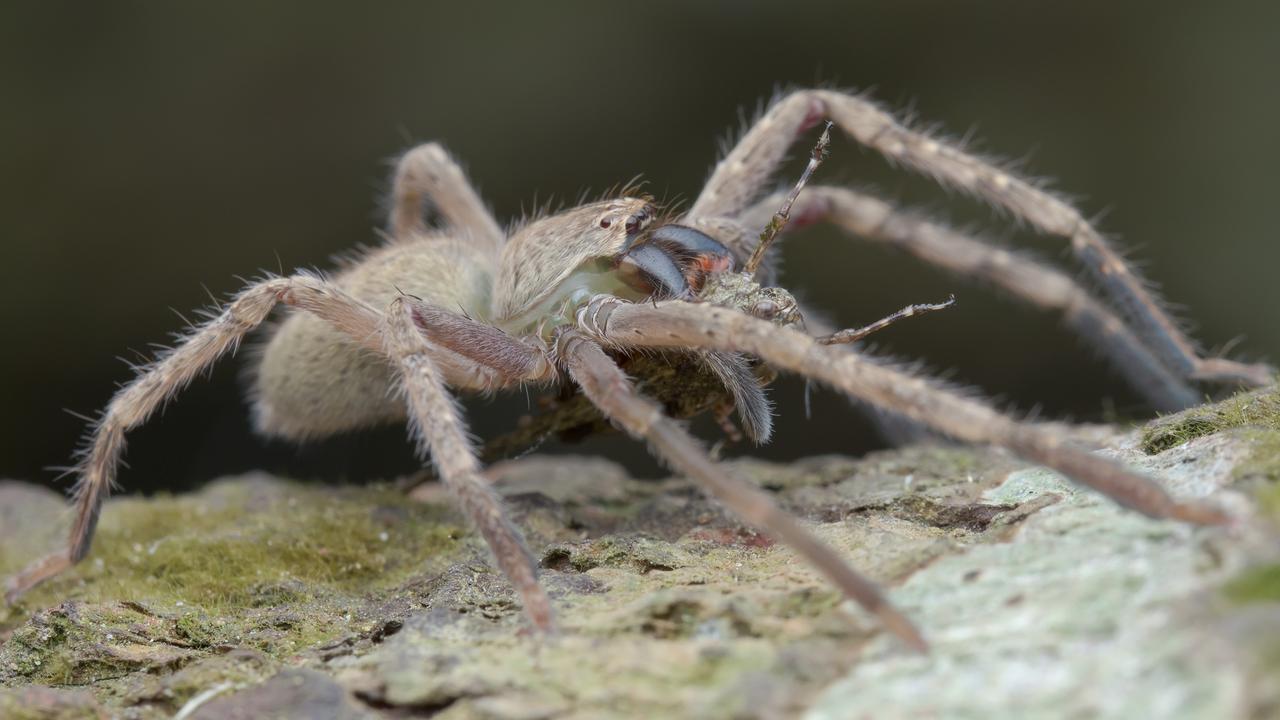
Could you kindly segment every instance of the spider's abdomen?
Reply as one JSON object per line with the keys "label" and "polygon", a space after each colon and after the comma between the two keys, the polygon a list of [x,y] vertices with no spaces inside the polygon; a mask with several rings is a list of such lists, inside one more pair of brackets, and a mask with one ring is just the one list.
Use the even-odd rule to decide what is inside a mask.
{"label": "spider's abdomen", "polygon": [[[367,349],[314,315],[292,311],[281,323],[261,350],[252,381],[251,395],[255,428],[264,434],[298,440],[322,437],[349,430],[405,420],[405,406],[393,390],[394,376],[389,361]],[[379,310],[385,308],[402,291],[439,307],[483,317],[488,309],[493,262],[464,239],[437,236],[421,237],[376,249],[336,276],[333,283]],[[441,370],[451,387],[472,388],[480,381],[464,367],[441,365]]]}

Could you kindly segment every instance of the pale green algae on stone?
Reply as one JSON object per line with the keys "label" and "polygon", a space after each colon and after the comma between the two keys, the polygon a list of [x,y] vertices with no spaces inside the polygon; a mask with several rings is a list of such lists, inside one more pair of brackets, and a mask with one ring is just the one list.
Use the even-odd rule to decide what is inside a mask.
{"label": "pale green algae on stone", "polygon": [[[1280,716],[1280,585],[1278,581],[1276,519],[1258,499],[1276,490],[1240,482],[1280,466],[1280,449],[1272,435],[1280,430],[1280,399],[1272,392],[1242,394],[1225,402],[1157,421],[1142,431],[1136,448],[1121,443],[1114,456],[1162,478],[1169,489],[1188,497],[1211,496],[1253,523],[1229,533],[1147,520],[1074,487],[1043,468],[1019,471],[985,496],[992,501],[1053,494],[1062,499],[1026,520],[1012,542],[973,547],[916,573],[894,596],[915,617],[930,618],[934,650],[929,658],[905,657],[880,641],[843,679],[826,688],[807,715],[811,718],[886,717],[991,718],[995,717],[1224,718]],[[1240,493],[1222,489],[1241,483]]]}
{"label": "pale green algae on stone", "polygon": [[[563,631],[550,641],[529,636],[517,600],[438,487],[413,494],[390,486],[328,487],[255,475],[219,480],[188,496],[111,500],[92,556],[78,568],[0,613],[0,717],[168,718],[185,711],[188,717],[456,718],[763,717],[1264,717],[1280,708],[1276,536],[1267,518],[1280,519],[1269,411],[1276,396],[1261,392],[1159,421],[1142,434],[1112,436],[1110,454],[1159,477],[1178,495],[1213,498],[1243,519],[1230,531],[1150,521],[998,452],[922,446],[855,459],[819,456],[787,465],[730,460],[729,471],[768,490],[857,566],[882,583],[934,644],[930,657],[912,656],[785,549],[733,520],[682,478],[638,482],[604,458],[532,457],[497,465],[490,471],[540,561]],[[54,492],[0,483],[0,573],[9,573],[58,543],[68,515]]]}

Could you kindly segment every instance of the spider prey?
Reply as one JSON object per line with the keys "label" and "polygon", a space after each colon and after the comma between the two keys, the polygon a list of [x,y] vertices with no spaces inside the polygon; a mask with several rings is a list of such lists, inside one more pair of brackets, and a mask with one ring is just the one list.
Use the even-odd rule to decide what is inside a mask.
{"label": "spider prey", "polygon": [[[686,213],[662,218],[647,198],[625,196],[589,203],[503,231],[452,159],[436,143],[417,147],[401,158],[394,179],[389,241],[328,279],[307,272],[253,282],[118,392],[92,428],[79,460],[74,523],[66,550],[38,561],[7,583],[9,601],[86,557],[102,503],[112,485],[126,433],[265,320],[278,302],[293,308],[259,358],[252,398],[253,421],[261,433],[302,441],[378,423],[404,421],[514,586],[534,627],[553,630],[553,610],[537,579],[536,563],[485,478],[449,388],[466,393],[569,382],[606,418],[649,445],[657,456],[697,482],[741,518],[784,542],[912,648],[924,649],[923,636],[871,584],[764,493],[728,475],[660,405],[640,394],[620,365],[631,351],[666,351],[706,369],[727,389],[749,434],[762,443],[770,434],[770,415],[757,374],[767,368],[795,372],[960,440],[998,445],[1053,468],[1145,515],[1208,525],[1229,520],[1215,508],[1170,497],[1154,482],[1072,444],[1061,432],[1011,419],[983,403],[862,356],[835,337],[814,338],[799,329],[796,302],[783,290],[761,287],[751,273],[737,272],[755,247],[753,231],[766,226],[782,199],[765,196],[766,186],[794,140],[824,119],[889,159],[1007,211],[1040,231],[1069,239],[1076,256],[1096,275],[1112,303],[1096,300],[1063,274],[842,187],[812,187],[786,201],[798,224],[827,220],[861,237],[889,242],[947,268],[986,280],[1035,305],[1055,311],[1103,351],[1156,408],[1169,409],[1194,403],[1198,381],[1259,385],[1272,381],[1269,368],[1203,356],[1134,273],[1076,210],[1027,181],[906,126],[862,97],[829,90],[802,90],[778,99],[721,161]],[[428,201],[440,213],[440,227],[428,228],[421,212]],[[767,284],[773,272],[767,258],[757,274]]]}

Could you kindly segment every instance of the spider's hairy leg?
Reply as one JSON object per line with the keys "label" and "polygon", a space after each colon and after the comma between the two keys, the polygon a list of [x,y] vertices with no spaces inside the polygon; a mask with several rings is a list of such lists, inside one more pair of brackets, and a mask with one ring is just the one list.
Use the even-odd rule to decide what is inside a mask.
{"label": "spider's hairy leg", "polygon": [[424,201],[429,200],[451,228],[468,234],[472,240],[496,257],[504,243],[505,235],[457,162],[437,143],[431,142],[417,146],[405,153],[398,162],[393,182],[389,224],[393,239],[401,241],[426,231],[424,220]]}
{"label": "spider's hairy leg", "polygon": [[712,495],[737,515],[761,530],[777,538],[803,557],[847,595],[873,614],[893,633],[914,650],[927,652],[927,644],[915,626],[889,603],[875,584],[852,569],[834,550],[810,533],[796,518],[779,508],[764,492],[732,478],[713,462],[684,429],[661,411],[657,404],[640,395],[616,363],[606,355],[599,345],[576,330],[566,330],[557,337],[556,354],[586,395],[605,415],[621,425],[630,435],[650,443],[655,453],[677,470],[698,482]]}
{"label": "spider's hairy leg", "polygon": [[[1040,309],[1060,314],[1064,322],[1100,352],[1155,409],[1162,411],[1176,411],[1199,403],[1200,395],[1181,377],[1170,371],[1117,315],[1064,272],[960,232],[945,225],[899,209],[877,197],[841,187],[811,186],[797,203],[796,214],[806,223],[829,221],[857,237],[890,245],[963,278],[976,278]],[[777,194],[758,203],[745,213],[742,222],[766,221],[781,196]]]}
{"label": "spider's hairy leg", "polygon": [[[258,282],[239,293],[220,314],[194,330],[185,341],[142,370],[138,378],[118,392],[93,428],[79,467],[82,474],[75,491],[76,517],[67,549],[34,563],[6,584],[6,600],[12,602],[36,585],[73,565],[87,555],[101,507],[113,482],[126,431],[144,422],[156,409],[224,353],[235,348],[246,333],[259,326],[279,301],[309,312],[333,325],[369,350],[389,355],[399,367],[415,434],[424,450],[430,447],[442,480],[455,492],[462,507],[494,551],[501,567],[521,594],[530,617],[540,630],[552,629],[550,605],[537,583],[536,573],[518,532],[509,524],[496,497],[478,474],[478,465],[465,438],[465,428],[430,358],[432,350],[419,328],[431,319],[441,322],[435,337],[455,340],[479,326],[461,317],[451,323],[437,314],[413,313],[405,299],[397,299],[392,306],[398,313],[387,323],[383,314],[335,286],[313,276],[304,274]],[[486,364],[484,369],[506,385],[547,374],[548,362],[531,357],[517,358],[509,346],[504,353],[493,349],[502,343],[491,341],[466,357]]]}
{"label": "spider's hairy leg", "polygon": [[417,329],[432,346],[432,358],[442,357],[450,353],[475,364],[477,370],[488,374],[487,390],[510,387],[523,383],[534,383],[552,380],[557,371],[543,350],[526,344],[498,328],[439,308],[408,295],[403,295],[397,300],[405,306]]}
{"label": "spider's hairy leg", "polygon": [[376,335],[380,313],[313,275],[298,275],[285,278],[272,278],[254,283],[238,294],[220,313],[196,328],[177,346],[158,357],[152,364],[140,368],[138,376],[116,393],[96,423],[91,427],[77,466],[79,477],[74,492],[75,517],[66,550],[36,562],[6,582],[6,599],[11,603],[28,590],[83,559],[89,551],[102,503],[113,486],[119,458],[124,449],[126,432],[146,421],[151,414],[227,351],[235,349],[246,334],[261,324],[278,301],[315,313],[373,349],[379,347]]}
{"label": "spider's hairy leg", "polygon": [[892,115],[864,97],[830,90],[799,90],[779,100],[752,127],[718,165],[689,213],[689,217],[738,216],[759,194],[798,134],[824,117],[830,119],[856,141],[884,155],[889,160],[929,176],[948,187],[958,189],[1006,211],[1045,233],[1069,239],[1076,255],[1095,276],[1168,369],[1184,379],[1264,385],[1272,383],[1274,371],[1265,365],[1241,363],[1222,358],[1207,358],[1165,310],[1152,290],[1075,208],[1024,179],[897,121]]}
{"label": "spider's hairy leg", "polygon": [[554,631],[554,620],[550,602],[538,582],[536,567],[520,533],[509,520],[496,493],[483,477],[480,464],[470,441],[459,409],[431,359],[431,346],[418,329],[418,314],[408,298],[396,298],[386,314],[385,351],[400,370],[402,390],[410,411],[410,430],[424,459],[429,455],[445,485],[454,495],[465,513],[485,540],[499,566],[521,597],[527,614],[537,629],[546,632]]}
{"label": "spider's hairy leg", "polygon": [[1160,485],[1117,464],[1067,443],[1059,434],[1031,424],[1017,422],[981,402],[947,391],[922,378],[880,365],[846,349],[821,345],[805,334],[717,306],[672,301],[655,308],[600,295],[578,312],[578,327],[592,339],[619,347],[700,347],[749,353],[782,370],[787,370],[835,387],[854,399],[869,402],[962,441],[1003,446],[1024,457],[1050,467],[1132,509],[1154,518],[1166,518],[1207,525],[1227,524],[1231,519],[1224,512],[1204,504],[1179,501],[1168,495]]}

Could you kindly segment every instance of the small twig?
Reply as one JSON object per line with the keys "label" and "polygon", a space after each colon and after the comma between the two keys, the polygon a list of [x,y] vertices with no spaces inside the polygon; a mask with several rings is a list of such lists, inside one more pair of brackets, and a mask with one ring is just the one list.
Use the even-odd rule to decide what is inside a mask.
{"label": "small twig", "polygon": [[750,275],[754,275],[763,260],[767,250],[788,221],[791,208],[809,179],[829,153],[831,121],[827,121],[824,129],[811,153],[810,161],[780,208],[773,216],[761,234],[759,242],[744,267],[745,272]]}
{"label": "small twig", "polygon": [[918,304],[910,305],[882,319],[861,328],[842,330],[827,336],[815,338],[816,342],[825,345],[853,343],[862,339],[873,333],[885,328],[902,319],[929,312],[945,309],[955,304],[955,295],[951,294],[946,302],[934,304]]}
{"label": "small twig", "polygon": [[174,720],[184,720],[190,716],[203,705],[218,695],[236,686],[228,681],[207,689],[191,698],[178,712],[174,717]]}

